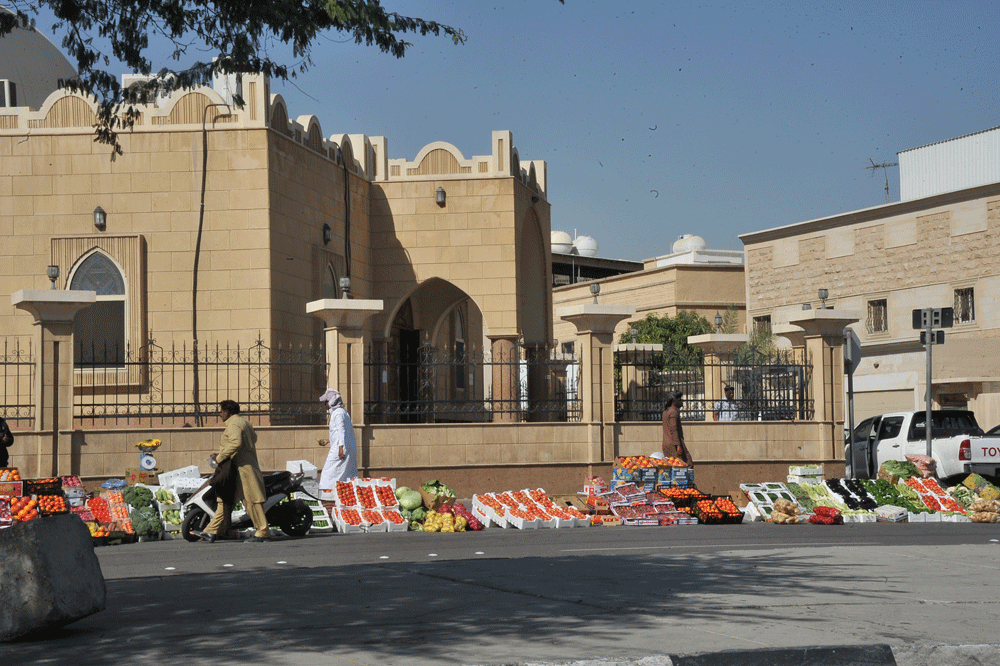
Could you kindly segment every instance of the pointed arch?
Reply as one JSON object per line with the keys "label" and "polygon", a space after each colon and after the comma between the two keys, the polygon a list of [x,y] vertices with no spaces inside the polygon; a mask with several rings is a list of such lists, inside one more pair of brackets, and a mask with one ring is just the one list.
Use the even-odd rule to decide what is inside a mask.
{"label": "pointed arch", "polygon": [[73,268],[68,280],[70,290],[95,291],[97,300],[94,304],[77,313],[74,324],[74,361],[95,367],[123,367],[127,353],[128,325],[127,311],[128,289],[123,270],[112,257],[99,249],[94,249],[80,259]]}

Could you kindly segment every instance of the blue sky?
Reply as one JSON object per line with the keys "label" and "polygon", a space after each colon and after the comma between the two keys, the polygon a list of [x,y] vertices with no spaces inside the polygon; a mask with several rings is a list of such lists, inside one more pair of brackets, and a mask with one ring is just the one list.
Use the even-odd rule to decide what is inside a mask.
{"label": "blue sky", "polygon": [[[486,2],[439,0],[409,3],[389,1],[389,9],[459,27],[468,35],[464,46],[443,37],[410,37],[415,46],[401,60],[332,35],[322,38],[313,54],[313,68],[290,84],[271,84],[286,99],[290,116],[316,114],[326,135],[357,133],[388,137],[389,157],[413,159],[422,146],[437,140],[451,142],[466,156],[488,153],[491,130],[511,130],[522,159],[546,160],[553,229],[594,236],[606,258],[638,260],[664,254],[681,233],[701,234],[712,249],[743,249],[737,235],[886,203],[884,172],[864,169],[871,163],[896,162],[896,152],[1000,126],[1000,44],[995,29],[1000,19],[997,1],[932,0],[639,2],[524,0]],[[899,200],[898,167],[888,169],[890,200]]]}

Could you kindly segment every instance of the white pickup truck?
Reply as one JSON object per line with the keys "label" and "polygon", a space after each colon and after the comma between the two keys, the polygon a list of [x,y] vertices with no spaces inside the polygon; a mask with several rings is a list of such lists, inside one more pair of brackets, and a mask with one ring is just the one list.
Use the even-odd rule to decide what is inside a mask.
{"label": "white pickup truck", "polygon": [[1000,425],[986,432],[983,438],[972,441],[972,455],[969,471],[988,476],[1000,476]]}
{"label": "white pickup truck", "polygon": [[[852,478],[874,478],[882,464],[888,460],[904,461],[907,454],[926,454],[926,411],[890,413],[869,418],[858,425],[845,445],[845,455],[848,476]],[[956,477],[973,472],[974,448],[982,439],[983,432],[971,411],[961,410],[932,410],[932,456],[935,460],[938,478]],[[1000,466],[1000,451],[998,449],[996,466]],[[995,468],[979,473],[994,474]],[[994,441],[1000,450],[1000,438]]]}

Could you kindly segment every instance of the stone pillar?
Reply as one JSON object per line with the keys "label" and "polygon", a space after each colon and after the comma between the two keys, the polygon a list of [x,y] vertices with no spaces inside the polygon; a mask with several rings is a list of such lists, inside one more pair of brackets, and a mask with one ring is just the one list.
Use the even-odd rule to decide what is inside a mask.
{"label": "stone pillar", "polygon": [[326,355],[328,364],[328,386],[337,390],[342,394],[345,406],[355,426],[365,425],[364,325],[368,318],[382,311],[384,303],[380,300],[323,299],[307,303],[305,311],[322,319],[326,325],[325,332]]}
{"label": "stone pillar", "polygon": [[831,441],[833,448],[830,452],[831,459],[839,457],[837,443],[842,445],[844,416],[844,363],[843,359],[844,329],[850,324],[860,320],[860,314],[854,311],[827,309],[802,311],[800,316],[791,318],[789,323],[802,329],[805,348],[812,365],[812,380],[809,391],[814,401],[814,421],[831,423]]}
{"label": "stone pillar", "polygon": [[560,309],[555,314],[576,327],[580,350],[579,393],[582,405],[582,422],[592,424],[589,445],[589,463],[603,462],[615,454],[605,444],[605,425],[615,423],[614,365],[613,360],[614,332],[616,325],[623,320],[633,317],[635,313],[635,306],[615,305],[583,304]]}
{"label": "stone pillar", "polygon": [[[714,404],[724,396],[723,388],[730,379],[724,376],[723,368],[729,357],[739,346],[748,343],[749,336],[744,334],[704,334],[688,337],[687,341],[690,345],[700,348],[705,354],[704,362],[705,380],[705,421],[714,421],[713,410]],[[739,396],[736,396],[738,402]]]}
{"label": "stone pillar", "polygon": [[492,381],[492,409],[494,422],[515,422],[519,420],[519,396],[520,368],[516,352],[518,335],[494,335],[489,337],[491,344],[491,356],[493,360]]}
{"label": "stone pillar", "polygon": [[73,375],[74,371],[73,326],[76,312],[96,302],[96,293],[92,291],[62,290],[21,290],[11,295],[11,305],[28,312],[34,317],[34,344],[36,352],[34,390],[35,420],[34,427],[35,433],[51,433],[48,442],[40,435],[38,439],[35,475],[39,477],[57,476],[69,472],[72,434],[59,432],[73,430]]}

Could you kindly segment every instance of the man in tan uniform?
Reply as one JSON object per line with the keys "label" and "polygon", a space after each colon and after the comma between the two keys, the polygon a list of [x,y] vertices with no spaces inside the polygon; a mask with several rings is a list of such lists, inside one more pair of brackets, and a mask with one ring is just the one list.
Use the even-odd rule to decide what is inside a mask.
{"label": "man in tan uniform", "polygon": [[[263,480],[255,448],[257,436],[250,422],[240,414],[240,407],[235,401],[225,400],[220,403],[220,416],[226,427],[221,439],[220,451],[211,457],[218,463],[231,458],[237,477],[235,500],[242,502],[255,527],[255,534],[244,541],[250,543],[266,541],[271,537],[262,504],[266,499]],[[220,533],[228,530],[230,515],[234,506],[225,504],[220,496],[215,515],[203,532],[196,534],[206,541],[214,542]]]}

